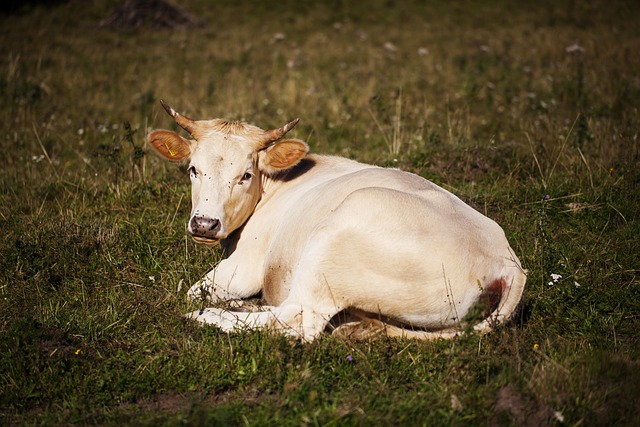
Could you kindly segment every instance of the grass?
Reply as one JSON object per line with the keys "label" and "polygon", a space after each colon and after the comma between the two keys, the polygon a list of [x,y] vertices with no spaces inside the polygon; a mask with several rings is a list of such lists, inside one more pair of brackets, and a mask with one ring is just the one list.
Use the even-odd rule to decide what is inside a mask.
{"label": "grass", "polygon": [[[485,2],[261,2],[184,2],[210,25],[191,30],[117,32],[95,27],[119,2],[102,0],[91,2],[54,2],[46,7],[34,2],[17,12],[1,16],[0,69],[0,227],[0,419],[4,425],[119,424],[155,425],[634,425],[640,417],[638,234],[640,39],[635,2],[540,2],[532,6],[497,0]],[[185,299],[186,289],[221,259],[218,251],[196,246],[184,233],[190,202],[186,172],[151,155],[144,138],[149,128],[176,128],[158,104],[161,97],[191,117],[243,119],[265,128],[280,126],[293,117],[302,118],[294,135],[308,141],[313,150],[410,170],[435,181],[500,223],[530,274],[523,313],[516,323],[485,336],[465,336],[452,341],[420,342],[396,339],[350,342],[327,335],[308,345],[260,332],[228,335],[183,321],[179,315],[192,308]]]}

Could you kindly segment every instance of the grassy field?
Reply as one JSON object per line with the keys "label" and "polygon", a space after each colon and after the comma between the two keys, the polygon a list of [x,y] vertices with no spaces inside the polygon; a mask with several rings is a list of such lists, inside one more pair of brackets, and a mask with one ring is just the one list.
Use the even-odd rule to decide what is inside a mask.
{"label": "grassy field", "polygon": [[[116,30],[98,26],[120,2],[97,0],[34,5],[0,17],[0,230],[0,425],[532,425],[636,425],[640,417],[640,284],[639,277],[640,131],[640,5],[632,1],[471,2],[371,1],[181,2],[208,24],[200,28]],[[308,345],[260,332],[229,335],[183,321],[180,314],[194,308],[185,300],[186,289],[221,259],[219,251],[196,246],[184,233],[190,207],[187,171],[153,156],[144,139],[150,128],[177,128],[159,105],[160,97],[191,117],[241,119],[265,128],[279,127],[295,116],[302,119],[292,135],[307,140],[312,150],[405,169],[431,179],[501,224],[530,275],[522,316],[513,324],[487,335],[432,342],[392,339],[351,342],[327,335]]]}

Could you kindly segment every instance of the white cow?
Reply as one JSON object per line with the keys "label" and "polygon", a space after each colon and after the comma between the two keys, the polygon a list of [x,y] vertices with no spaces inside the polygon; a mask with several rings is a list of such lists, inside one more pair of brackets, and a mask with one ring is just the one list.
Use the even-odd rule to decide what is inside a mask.
{"label": "white cow", "polygon": [[172,131],[160,130],[150,133],[148,140],[165,159],[188,162],[192,186],[192,211],[187,230],[196,242],[208,245],[221,244],[227,257],[190,289],[189,296],[196,299],[204,293],[212,303],[243,299],[260,294],[266,303],[259,311],[244,312],[210,307],[186,315],[203,323],[216,325],[225,331],[260,328],[276,330],[307,340],[314,340],[338,313],[347,313],[357,320],[338,328],[348,334],[366,323],[389,335],[422,338],[453,337],[465,328],[486,331],[510,318],[521,300],[527,276],[499,226],[444,189],[419,176],[395,169],[380,168],[339,157],[308,154],[308,146],[302,141],[282,137],[298,123],[298,118],[281,128],[268,131],[244,123],[219,120],[195,121],[183,116],[161,101],[164,108],[194,139],[187,139]]}

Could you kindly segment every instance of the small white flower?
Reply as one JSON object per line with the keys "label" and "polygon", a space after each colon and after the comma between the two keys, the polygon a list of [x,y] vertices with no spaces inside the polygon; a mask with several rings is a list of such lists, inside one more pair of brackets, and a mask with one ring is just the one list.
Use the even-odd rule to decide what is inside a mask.
{"label": "small white flower", "polygon": [[563,412],[557,411],[554,412],[554,417],[558,422],[563,423],[564,421],[564,417],[562,413]]}
{"label": "small white flower", "polygon": [[390,42],[386,42],[384,45],[384,49],[390,52],[395,52],[398,50],[396,46],[392,43]]}
{"label": "small white flower", "polygon": [[585,52],[585,48],[581,46],[576,43],[566,47],[565,50],[568,53],[576,53],[576,54]]}
{"label": "small white flower", "polygon": [[546,284],[549,286],[553,286],[555,282],[551,281]]}
{"label": "small white flower", "polygon": [[425,56],[429,54],[429,50],[428,49],[424,47],[420,47],[418,50],[418,55],[421,56]]}
{"label": "small white flower", "polygon": [[275,41],[281,41],[285,39],[286,38],[285,34],[281,32],[278,32],[273,35],[274,42]]}
{"label": "small white flower", "polygon": [[551,277],[554,282],[559,282],[557,281],[563,277],[559,274],[555,274],[553,273],[552,272]]}
{"label": "small white flower", "polygon": [[455,394],[451,394],[451,407],[455,412],[459,412],[463,410],[464,408],[463,404]]}
{"label": "small white flower", "polygon": [[576,281],[574,281],[574,285],[576,288],[580,288],[582,286]]}
{"label": "small white flower", "polygon": [[148,277],[151,282],[155,282],[155,276],[148,276]]}

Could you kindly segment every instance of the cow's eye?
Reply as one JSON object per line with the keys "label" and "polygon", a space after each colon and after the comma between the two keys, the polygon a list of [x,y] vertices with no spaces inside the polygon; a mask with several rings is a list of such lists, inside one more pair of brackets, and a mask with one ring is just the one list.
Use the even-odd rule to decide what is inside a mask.
{"label": "cow's eye", "polygon": [[248,181],[250,178],[251,180],[252,174],[249,172],[245,172],[245,173],[242,178],[242,181]]}
{"label": "cow's eye", "polygon": [[196,177],[198,175],[196,170],[194,166],[190,166],[188,170],[190,175],[193,177]]}

